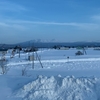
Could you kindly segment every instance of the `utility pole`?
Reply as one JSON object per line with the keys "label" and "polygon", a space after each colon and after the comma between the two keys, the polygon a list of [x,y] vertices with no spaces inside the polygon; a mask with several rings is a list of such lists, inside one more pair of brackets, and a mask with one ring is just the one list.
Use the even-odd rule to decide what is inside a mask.
{"label": "utility pole", "polygon": [[32,69],[34,69],[34,57],[35,59],[34,54],[34,44],[33,42],[32,50],[33,54],[32,55],[33,60],[32,61]]}
{"label": "utility pole", "polygon": [[34,51],[32,56],[33,56],[32,66],[32,69],[34,69]]}
{"label": "utility pole", "polygon": [[19,49],[19,59],[20,57],[20,47]]}
{"label": "utility pole", "polygon": [[39,61],[42,68],[43,68],[43,66],[39,57],[36,51],[36,55]]}
{"label": "utility pole", "polygon": [[20,44],[17,48],[19,51],[19,59],[20,57],[20,48],[21,50]]}

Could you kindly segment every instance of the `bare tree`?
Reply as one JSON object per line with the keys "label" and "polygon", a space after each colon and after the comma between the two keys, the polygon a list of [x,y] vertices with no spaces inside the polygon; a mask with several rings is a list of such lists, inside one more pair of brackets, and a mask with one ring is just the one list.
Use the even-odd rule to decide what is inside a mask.
{"label": "bare tree", "polygon": [[12,50],[10,58],[13,58],[15,54],[15,50]]}
{"label": "bare tree", "polygon": [[7,67],[7,63],[8,61],[4,59],[1,59],[0,61],[1,73],[2,74],[6,74],[9,70],[8,65]]}
{"label": "bare tree", "polygon": [[6,51],[5,53],[3,50],[1,57],[1,59],[4,59],[5,60]]}
{"label": "bare tree", "polygon": [[7,73],[9,69],[7,65],[8,61],[7,61],[5,56],[7,52],[3,51],[1,57],[0,62],[1,74],[6,74]]}
{"label": "bare tree", "polygon": [[27,65],[23,65],[22,72],[22,76],[26,76],[27,74],[28,69],[29,65],[28,63]]}

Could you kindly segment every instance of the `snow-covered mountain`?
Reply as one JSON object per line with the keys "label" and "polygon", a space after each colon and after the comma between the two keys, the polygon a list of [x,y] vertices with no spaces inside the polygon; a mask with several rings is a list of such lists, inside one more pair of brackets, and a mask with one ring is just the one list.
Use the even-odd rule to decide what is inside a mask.
{"label": "snow-covered mountain", "polygon": [[28,41],[31,42],[37,42],[35,43],[40,42],[44,42],[42,43],[49,42],[60,42],[58,40],[54,39],[49,39],[51,40],[47,39],[35,39],[33,40]]}

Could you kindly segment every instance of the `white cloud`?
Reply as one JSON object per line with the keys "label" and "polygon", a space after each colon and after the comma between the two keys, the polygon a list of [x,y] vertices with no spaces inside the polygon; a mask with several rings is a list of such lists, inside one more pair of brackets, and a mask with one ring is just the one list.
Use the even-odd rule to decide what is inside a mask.
{"label": "white cloud", "polygon": [[13,2],[4,1],[0,1],[0,12],[2,12],[7,11],[5,12],[9,11],[14,12],[27,11],[27,9],[25,7],[18,4],[12,3]]}
{"label": "white cloud", "polygon": [[5,23],[0,22],[0,26],[7,27],[8,27],[10,26]]}
{"label": "white cloud", "polygon": [[100,21],[100,15],[95,15],[91,17],[94,21],[95,20]]}
{"label": "white cloud", "polygon": [[14,24],[8,23],[0,22],[0,30],[1,28],[7,30],[5,29],[10,29],[15,30],[24,31],[28,29],[29,28],[23,25],[18,24]]}
{"label": "white cloud", "polygon": [[31,21],[17,20],[6,20],[6,24],[7,23],[11,25],[12,24],[19,25],[26,26],[30,25],[28,26],[37,25],[48,25],[61,26],[67,26],[76,27],[80,29],[91,30],[99,29],[100,25],[99,24],[89,23],[76,23],[74,22],[66,23],[52,22],[43,22],[35,21]]}
{"label": "white cloud", "polygon": [[92,30],[94,30],[99,29],[100,25],[99,24],[89,23],[73,23],[75,22],[70,23],[66,23],[52,22],[42,22],[36,21],[38,22],[34,21],[30,21],[18,20],[1,20],[0,25],[0,26],[13,28],[20,29],[24,29],[22,30],[27,29],[31,26],[40,25],[49,25],[60,26],[64,26],[68,27],[66,26],[75,27],[78,29]]}

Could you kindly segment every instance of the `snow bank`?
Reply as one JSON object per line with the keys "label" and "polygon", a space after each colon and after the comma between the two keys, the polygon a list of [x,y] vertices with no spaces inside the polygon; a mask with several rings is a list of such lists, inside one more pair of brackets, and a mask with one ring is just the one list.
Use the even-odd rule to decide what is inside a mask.
{"label": "snow bank", "polygon": [[64,78],[59,75],[56,77],[53,76],[49,77],[39,76],[36,80],[31,82],[26,85],[25,85],[15,93],[14,94],[15,97],[22,98],[22,100],[99,100],[100,98],[99,94],[100,90],[100,79],[94,78],[75,78],[74,76],[68,77],[70,76],[64,77]]}

